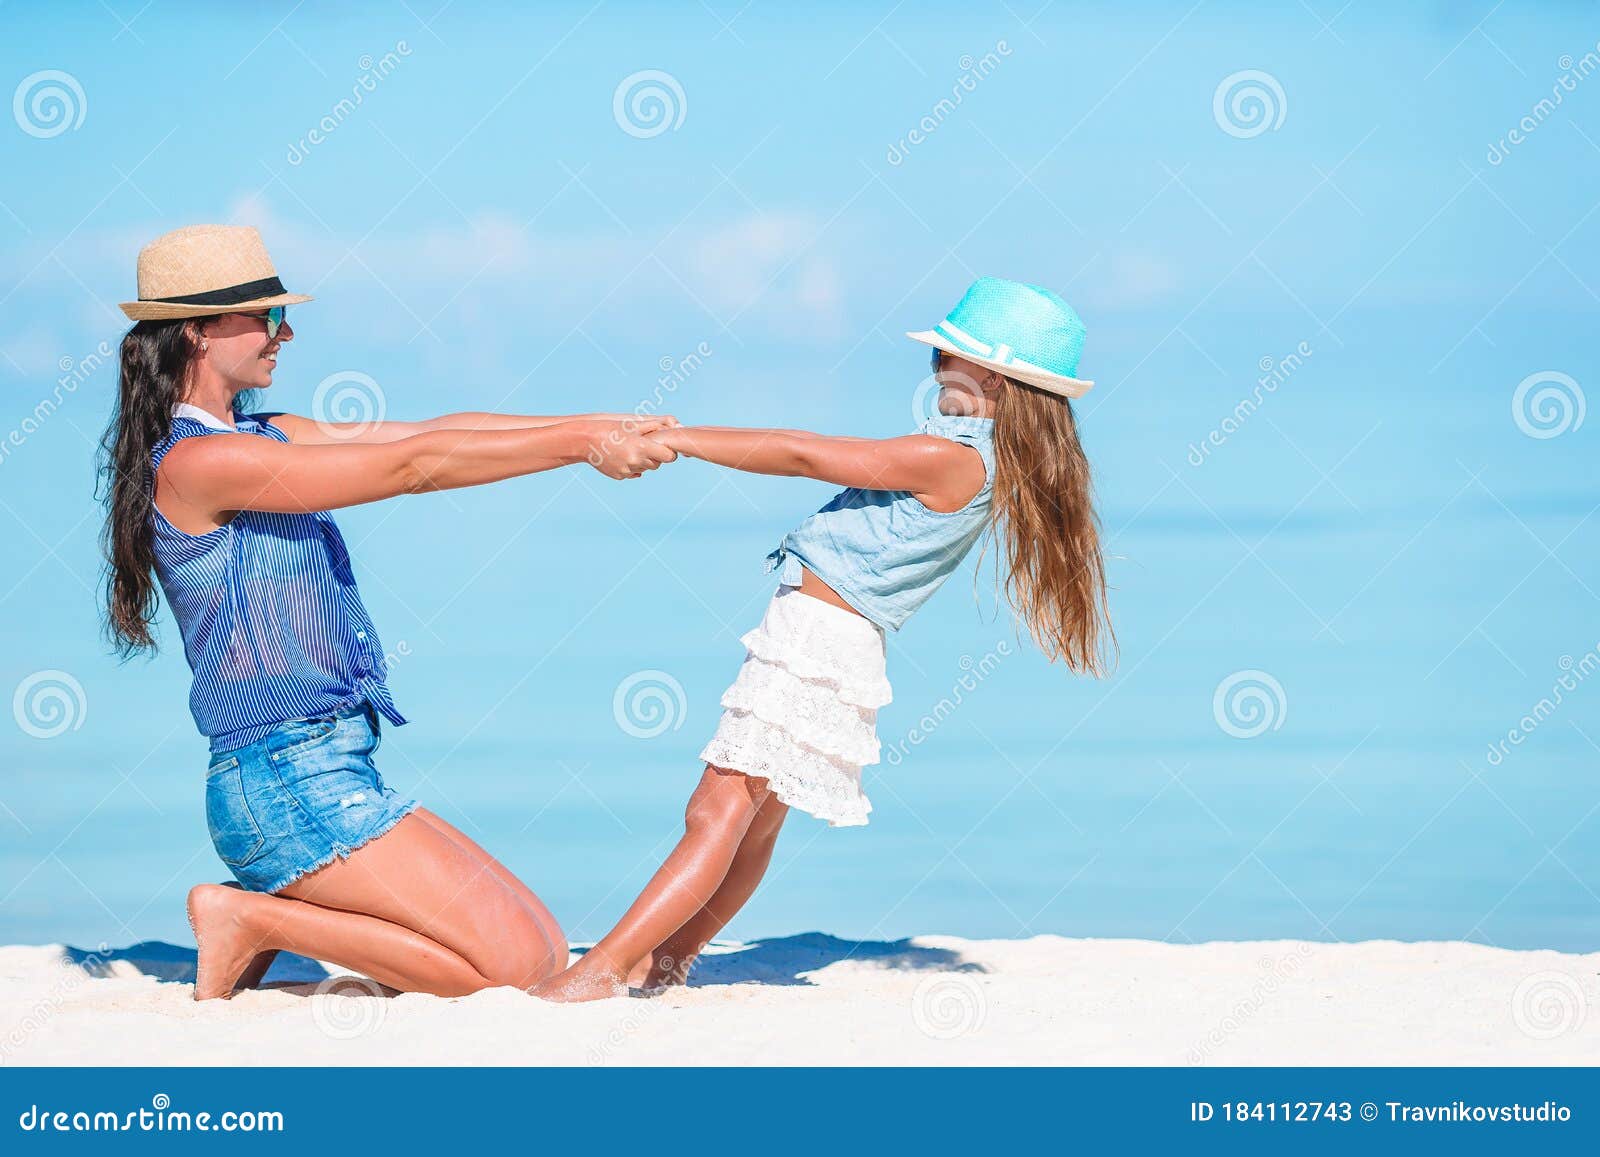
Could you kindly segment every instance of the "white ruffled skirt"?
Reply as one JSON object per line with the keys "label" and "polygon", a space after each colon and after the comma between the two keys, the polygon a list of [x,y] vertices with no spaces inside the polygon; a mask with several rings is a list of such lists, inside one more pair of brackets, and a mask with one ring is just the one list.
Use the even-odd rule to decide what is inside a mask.
{"label": "white ruffled skirt", "polygon": [[774,595],[759,626],[741,637],[748,653],[735,681],[720,700],[725,709],[715,735],[699,755],[706,763],[769,780],[770,788],[783,802],[837,826],[865,825],[871,805],[861,786],[862,767],[879,761],[876,714],[892,697],[885,669],[884,631],[866,619],[785,586]]}

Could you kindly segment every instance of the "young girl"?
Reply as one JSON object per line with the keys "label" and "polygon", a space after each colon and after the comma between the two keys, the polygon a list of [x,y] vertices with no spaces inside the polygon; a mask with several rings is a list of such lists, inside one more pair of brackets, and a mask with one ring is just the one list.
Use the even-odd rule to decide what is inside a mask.
{"label": "young girl", "polygon": [[871,806],[861,787],[861,767],[878,761],[875,712],[892,698],[885,674],[885,631],[898,630],[952,573],[987,529],[1002,543],[1008,599],[1047,656],[1076,671],[1102,675],[1113,646],[1088,462],[1080,446],[1070,402],[1093,385],[1076,377],[1085,327],[1065,301],[1045,289],[982,277],[935,331],[907,335],[932,347],[940,410],[916,435],[883,440],[823,436],[797,431],[698,427],[658,431],[650,435],[677,453],[747,472],[811,477],[849,487],[782,540],[767,569],[781,568],[781,584],[759,627],[742,637],[748,655],[722,702],[725,714],[701,756],[708,764],[686,811],[686,834],[615,928],[571,968],[530,990],[547,999],[575,1001],[623,995],[630,977],[647,989],[684,982],[696,956],[749,898],[767,868],[780,827],[792,806],[839,826],[865,824]]}

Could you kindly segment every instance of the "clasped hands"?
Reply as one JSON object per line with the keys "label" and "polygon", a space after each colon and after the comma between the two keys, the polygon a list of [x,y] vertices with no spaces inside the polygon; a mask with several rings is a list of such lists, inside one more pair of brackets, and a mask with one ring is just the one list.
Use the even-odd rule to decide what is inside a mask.
{"label": "clasped hands", "polygon": [[670,415],[643,417],[632,414],[599,414],[583,420],[589,431],[589,449],[586,459],[596,470],[614,479],[632,479],[676,459],[679,453],[671,444],[670,431],[680,427],[678,420]]}

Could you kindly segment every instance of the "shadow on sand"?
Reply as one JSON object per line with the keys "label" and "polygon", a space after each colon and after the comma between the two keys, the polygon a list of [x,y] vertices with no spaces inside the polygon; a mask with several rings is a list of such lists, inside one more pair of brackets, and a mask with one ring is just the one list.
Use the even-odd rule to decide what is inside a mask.
{"label": "shadow on sand", "polygon": [[[841,961],[854,961],[873,968],[913,971],[984,972],[984,966],[966,960],[955,950],[899,941],[854,941],[814,932],[745,943],[714,944],[696,966],[689,985],[699,987],[754,983],[777,986],[809,985],[807,974]],[[92,977],[113,976],[113,963],[126,962],[142,973],[166,982],[194,983],[197,953],[195,949],[152,940],[124,948],[93,950],[65,947],[63,958]],[[260,988],[291,988],[317,985],[337,975],[315,960],[282,951],[273,962]]]}
{"label": "shadow on sand", "polygon": [[[197,954],[195,949],[158,941],[147,941],[124,948],[92,950],[68,947],[63,950],[63,959],[93,977],[114,976],[113,963],[126,962],[144,974],[168,982],[193,983],[195,979]],[[262,988],[319,984],[333,975],[318,961],[282,951],[274,960],[263,981]]]}
{"label": "shadow on sand", "polygon": [[808,985],[813,982],[803,975],[838,962],[851,961],[886,970],[984,972],[984,966],[965,960],[956,950],[913,944],[909,940],[887,941],[855,941],[813,932],[728,946],[716,945],[701,957],[689,981],[691,987],[755,983],[778,986]]}

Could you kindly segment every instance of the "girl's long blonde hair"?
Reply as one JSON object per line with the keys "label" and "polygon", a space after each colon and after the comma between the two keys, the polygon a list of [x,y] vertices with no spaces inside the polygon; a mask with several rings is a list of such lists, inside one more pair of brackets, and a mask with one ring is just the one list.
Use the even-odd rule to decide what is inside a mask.
{"label": "girl's long blonde hair", "polygon": [[1072,671],[1103,677],[1116,663],[1117,645],[1109,614],[1098,517],[1094,508],[1091,468],[1080,442],[1070,401],[997,374],[1000,379],[994,414],[995,476],[993,494],[995,518],[992,533],[1006,570],[1004,583],[1007,599],[1049,660],[1061,659]]}

